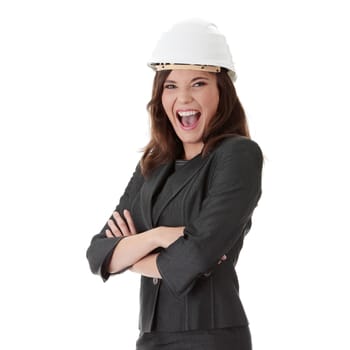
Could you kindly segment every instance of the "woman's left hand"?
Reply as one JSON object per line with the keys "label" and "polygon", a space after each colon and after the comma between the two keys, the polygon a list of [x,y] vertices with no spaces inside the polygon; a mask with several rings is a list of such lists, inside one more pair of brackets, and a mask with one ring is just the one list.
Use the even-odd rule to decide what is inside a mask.
{"label": "woman's left hand", "polygon": [[133,235],[137,233],[135,227],[133,220],[129,211],[124,209],[123,213],[125,218],[125,221],[120,214],[116,211],[112,214],[114,219],[117,224],[117,226],[112,219],[108,220],[108,223],[109,229],[106,230],[106,236],[109,238],[125,236],[129,236]]}

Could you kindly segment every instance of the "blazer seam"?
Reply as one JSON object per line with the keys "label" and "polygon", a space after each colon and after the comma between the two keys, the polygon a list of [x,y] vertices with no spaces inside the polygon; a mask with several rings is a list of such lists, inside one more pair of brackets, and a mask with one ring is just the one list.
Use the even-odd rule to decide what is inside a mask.
{"label": "blazer seam", "polygon": [[215,304],[214,299],[215,301],[215,297],[214,293],[215,293],[213,285],[213,277],[212,275],[208,278],[210,278],[210,287],[211,305],[211,327],[214,328],[215,328]]}

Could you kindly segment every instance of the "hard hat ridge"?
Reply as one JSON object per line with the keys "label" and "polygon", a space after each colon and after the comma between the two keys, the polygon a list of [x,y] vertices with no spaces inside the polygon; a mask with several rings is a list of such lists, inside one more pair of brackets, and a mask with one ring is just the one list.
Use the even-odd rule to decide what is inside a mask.
{"label": "hard hat ridge", "polygon": [[163,33],[154,50],[148,65],[155,70],[174,69],[184,69],[183,65],[191,65],[191,69],[198,69],[194,66],[200,66],[199,70],[218,71],[222,68],[227,69],[229,74],[233,81],[235,81],[236,76],[231,54],[225,38],[219,31],[216,25],[210,22],[199,19],[192,19],[176,23],[169,31]]}

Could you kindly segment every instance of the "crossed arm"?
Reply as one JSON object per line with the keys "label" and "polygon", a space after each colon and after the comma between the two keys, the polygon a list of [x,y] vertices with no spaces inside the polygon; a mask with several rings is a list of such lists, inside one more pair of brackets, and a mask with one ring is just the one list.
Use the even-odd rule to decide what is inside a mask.
{"label": "crossed arm", "polygon": [[[191,289],[197,277],[202,275],[211,270],[214,264],[225,260],[225,253],[234,247],[237,242],[246,234],[246,228],[261,195],[261,176],[263,160],[262,154],[258,145],[250,140],[238,139],[228,140],[217,155],[217,160],[213,174],[210,178],[210,186],[201,206],[200,213],[184,227],[158,227],[137,234],[129,211],[117,212],[123,207],[127,209],[130,201],[143,184],[143,178],[137,170],[121,200],[123,204],[118,206],[112,217],[99,234],[94,236],[87,251],[87,255],[92,273],[100,274],[105,282],[111,273],[117,273],[129,269],[149,277],[162,277],[170,288],[175,294],[182,295]],[[164,248],[159,254],[155,254],[155,248]]]}
{"label": "crossed arm", "polygon": [[159,253],[153,254],[149,254],[155,249],[159,247],[166,248],[180,237],[183,236],[184,227],[167,227],[163,226],[151,229],[147,231],[137,234],[130,212],[126,210],[123,212],[125,221],[116,210],[113,214],[116,224],[111,220],[108,221],[108,228],[105,233],[108,238],[119,237],[125,237],[119,243],[114,250],[108,269],[111,274],[122,270],[130,266],[130,270],[141,274],[148,277],[162,278],[156,264],[156,259]]}
{"label": "crossed arm", "polygon": [[[108,228],[105,233],[108,238],[119,237],[124,237],[115,248],[108,267],[108,273],[115,273],[124,269],[130,266],[130,270],[148,277],[155,278],[161,278],[156,262],[157,257],[160,253],[150,253],[155,249],[159,247],[166,248],[173,243],[180,237],[183,236],[184,226],[172,227],[160,226],[141,233],[137,234],[130,212],[128,210],[124,210],[125,221],[117,211],[112,214],[115,221],[111,220],[108,221]],[[218,263],[220,263],[226,259],[225,254]]]}

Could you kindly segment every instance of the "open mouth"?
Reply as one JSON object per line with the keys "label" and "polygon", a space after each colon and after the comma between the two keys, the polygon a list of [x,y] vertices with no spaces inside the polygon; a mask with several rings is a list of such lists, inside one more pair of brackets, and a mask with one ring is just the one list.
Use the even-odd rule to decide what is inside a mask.
{"label": "open mouth", "polygon": [[184,128],[193,128],[197,123],[201,115],[202,114],[198,111],[194,110],[191,110],[187,111],[179,111],[176,113],[177,117],[181,124]]}

